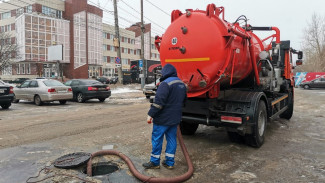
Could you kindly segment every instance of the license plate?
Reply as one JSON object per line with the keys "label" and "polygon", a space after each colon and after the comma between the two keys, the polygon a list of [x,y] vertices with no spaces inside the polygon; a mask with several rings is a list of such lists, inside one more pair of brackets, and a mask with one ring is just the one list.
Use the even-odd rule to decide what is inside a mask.
{"label": "license plate", "polygon": [[105,90],[107,88],[98,88],[98,90]]}
{"label": "license plate", "polygon": [[66,93],[68,91],[64,90],[60,90],[60,91],[57,92],[59,93]]}
{"label": "license plate", "polygon": [[4,90],[0,90],[0,93],[4,93],[6,91]]}

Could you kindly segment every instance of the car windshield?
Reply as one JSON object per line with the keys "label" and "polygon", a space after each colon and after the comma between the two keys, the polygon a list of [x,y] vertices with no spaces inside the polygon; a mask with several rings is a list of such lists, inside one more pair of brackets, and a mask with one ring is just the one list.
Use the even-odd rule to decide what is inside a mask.
{"label": "car windshield", "polygon": [[54,80],[46,80],[42,82],[47,86],[51,86],[49,87],[56,86],[65,86],[65,85],[58,81]]}
{"label": "car windshield", "polygon": [[99,84],[103,84],[101,82],[94,80],[82,80],[82,84],[83,83],[87,85]]}

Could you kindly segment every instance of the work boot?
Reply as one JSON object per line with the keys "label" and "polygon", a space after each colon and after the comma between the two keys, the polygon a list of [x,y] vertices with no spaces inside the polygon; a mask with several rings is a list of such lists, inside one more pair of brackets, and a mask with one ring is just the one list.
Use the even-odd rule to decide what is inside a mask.
{"label": "work boot", "polygon": [[160,169],[160,166],[159,165],[155,165],[153,162],[149,161],[148,163],[143,163],[142,166],[146,169]]}
{"label": "work boot", "polygon": [[174,169],[174,166],[170,166],[166,164],[166,160],[165,159],[162,163],[162,165],[166,168],[172,170],[170,169]]}

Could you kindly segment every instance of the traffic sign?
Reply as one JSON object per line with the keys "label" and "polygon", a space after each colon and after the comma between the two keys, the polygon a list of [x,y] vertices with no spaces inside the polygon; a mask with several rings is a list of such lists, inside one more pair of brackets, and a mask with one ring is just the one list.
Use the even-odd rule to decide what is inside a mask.
{"label": "traffic sign", "polygon": [[140,68],[143,67],[143,60],[139,60],[139,66]]}
{"label": "traffic sign", "polygon": [[118,57],[117,56],[115,62],[118,64],[120,64],[120,58]]}

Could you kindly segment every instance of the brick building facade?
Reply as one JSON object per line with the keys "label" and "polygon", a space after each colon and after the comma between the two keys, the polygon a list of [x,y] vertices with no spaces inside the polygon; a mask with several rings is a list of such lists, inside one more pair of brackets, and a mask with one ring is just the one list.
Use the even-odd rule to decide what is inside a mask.
{"label": "brick building facade", "polygon": [[[113,46],[113,38],[115,34],[114,26],[102,23],[103,12],[100,8],[87,4],[87,0],[24,0],[25,4],[17,0],[11,0],[6,3],[2,3],[0,11],[0,32],[5,32],[12,35],[12,42],[17,43],[20,47],[19,51],[20,57],[9,67],[0,70],[0,77],[3,79],[12,79],[22,77],[33,78],[38,76],[49,77],[56,77],[61,74],[67,78],[89,78],[103,75],[109,77],[113,77],[116,72],[116,65],[115,60],[117,56],[116,47]],[[131,61],[140,59],[141,44],[141,33],[136,25],[126,29],[120,29],[121,54],[122,70],[129,70]],[[153,38],[151,38],[151,25],[146,23],[145,42],[145,59],[159,60],[159,54],[153,45]],[[49,60],[48,53],[48,48],[54,45],[63,45],[63,60],[58,61],[54,60]]]}

